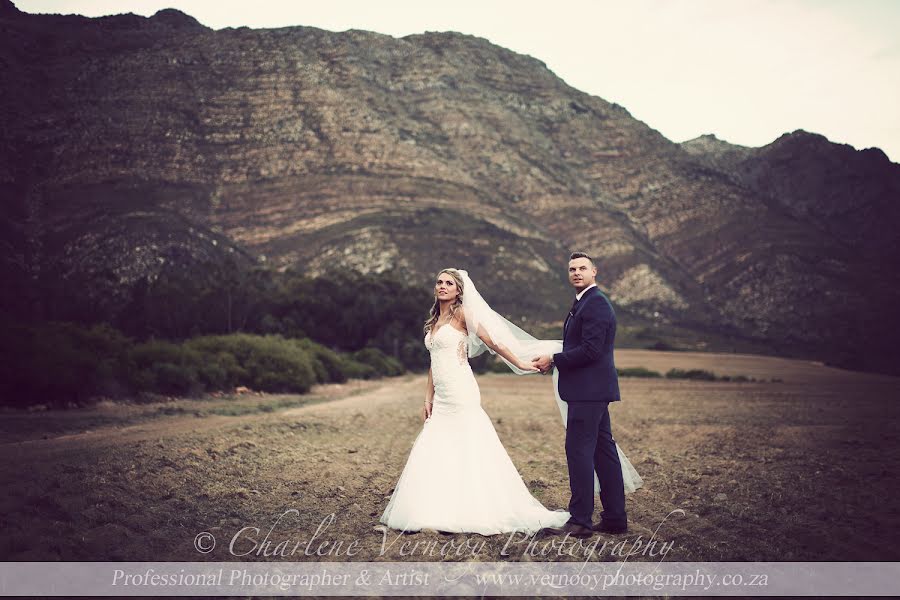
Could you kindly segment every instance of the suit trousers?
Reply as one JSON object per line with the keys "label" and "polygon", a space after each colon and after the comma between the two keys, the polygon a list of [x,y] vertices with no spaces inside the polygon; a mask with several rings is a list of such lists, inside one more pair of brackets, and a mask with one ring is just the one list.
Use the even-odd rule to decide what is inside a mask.
{"label": "suit trousers", "polygon": [[594,508],[594,486],[593,475],[595,471],[600,484],[601,516],[602,521],[612,526],[626,525],[627,521],[622,471],[615,442],[611,432],[610,419],[607,402],[568,403],[567,425],[565,443],[571,493],[571,500],[569,505],[570,521],[586,527],[591,527]]}

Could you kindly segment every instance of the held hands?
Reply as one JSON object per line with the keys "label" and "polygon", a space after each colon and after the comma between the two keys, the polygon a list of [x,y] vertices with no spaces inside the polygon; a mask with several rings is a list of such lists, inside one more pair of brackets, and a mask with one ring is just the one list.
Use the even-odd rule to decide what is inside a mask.
{"label": "held hands", "polygon": [[536,373],[540,370],[532,364],[521,362],[517,362],[516,366],[523,371]]}
{"label": "held hands", "polygon": [[542,373],[547,373],[553,368],[552,356],[540,356],[532,359],[532,364],[534,368]]}

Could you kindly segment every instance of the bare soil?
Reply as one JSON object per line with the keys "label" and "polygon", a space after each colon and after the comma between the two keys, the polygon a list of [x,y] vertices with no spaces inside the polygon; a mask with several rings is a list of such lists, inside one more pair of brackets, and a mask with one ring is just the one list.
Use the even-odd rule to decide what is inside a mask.
{"label": "bare soil", "polygon": [[[424,532],[408,535],[381,531],[378,521],[420,428],[424,375],[411,375],[379,381],[320,386],[307,396],[250,396],[198,399],[139,405],[106,403],[82,411],[0,412],[1,559],[14,561],[75,560],[584,560],[568,547],[548,548],[517,538]],[[745,375],[761,381],[748,383],[622,378],[623,401],[610,406],[614,435],[646,483],[627,499],[631,531],[619,536],[598,534],[597,560],[620,560],[624,541],[635,560],[659,560],[666,543],[666,561],[900,561],[896,540],[900,531],[898,408],[900,378],[845,371],[810,362],[758,356],[624,350],[616,353],[619,367],[705,369],[720,375]],[[550,508],[566,508],[569,496],[561,425],[548,376],[479,375],[484,407],[532,493]]]}

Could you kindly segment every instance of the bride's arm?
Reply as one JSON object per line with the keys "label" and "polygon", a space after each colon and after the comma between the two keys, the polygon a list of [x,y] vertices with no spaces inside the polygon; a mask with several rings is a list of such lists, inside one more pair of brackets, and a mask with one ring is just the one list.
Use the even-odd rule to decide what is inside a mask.
{"label": "bride's arm", "polygon": [[[499,342],[495,342],[480,324],[477,331],[478,337],[484,342],[486,346],[496,353],[521,370],[531,372],[538,372],[539,370],[533,364],[520,361],[507,346]],[[465,325],[465,319],[463,310],[461,307],[459,310],[461,322]]]}
{"label": "bride's arm", "polygon": [[423,409],[423,421],[430,417],[433,404],[434,390],[432,369],[429,366],[428,376],[425,393],[425,403]]}

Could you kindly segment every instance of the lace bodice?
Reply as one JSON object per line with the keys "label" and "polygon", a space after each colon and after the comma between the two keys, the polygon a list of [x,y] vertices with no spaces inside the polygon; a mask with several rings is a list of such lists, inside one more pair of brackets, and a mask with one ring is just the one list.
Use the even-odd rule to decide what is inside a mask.
{"label": "lace bodice", "polygon": [[468,361],[468,353],[467,334],[449,325],[442,325],[435,334],[433,329],[426,336],[424,342],[430,353],[433,382],[435,387],[435,411],[443,408],[450,409],[454,404],[457,408],[461,405],[480,405],[480,394],[472,371]]}
{"label": "lace bodice", "polygon": [[[436,335],[433,329],[425,336],[425,344],[433,356],[435,351],[440,351],[451,346],[455,346],[460,361],[467,361],[467,334],[449,325],[443,325],[438,330],[438,335]],[[444,329],[448,329],[457,334],[456,336],[445,336],[437,337]]]}

